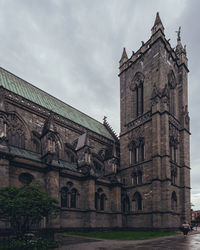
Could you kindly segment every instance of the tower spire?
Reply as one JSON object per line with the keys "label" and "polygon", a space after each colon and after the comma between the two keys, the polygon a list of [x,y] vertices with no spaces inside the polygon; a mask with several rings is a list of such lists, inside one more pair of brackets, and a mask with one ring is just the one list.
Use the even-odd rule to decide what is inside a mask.
{"label": "tower spire", "polygon": [[177,41],[176,50],[177,54],[181,54],[182,52],[186,54],[186,50],[187,49],[183,48],[181,41],[181,35],[180,37],[181,32],[181,28],[180,26],[177,32],[176,30],[177,36]]}
{"label": "tower spire", "polygon": [[159,13],[158,11],[156,14],[156,18],[153,26],[151,30],[152,31],[152,35],[158,31],[160,28],[161,30],[164,34],[164,27],[160,18]]}
{"label": "tower spire", "polygon": [[124,46],[123,51],[120,61],[119,60],[120,66],[124,63],[124,62],[128,60],[128,58],[125,47]]}

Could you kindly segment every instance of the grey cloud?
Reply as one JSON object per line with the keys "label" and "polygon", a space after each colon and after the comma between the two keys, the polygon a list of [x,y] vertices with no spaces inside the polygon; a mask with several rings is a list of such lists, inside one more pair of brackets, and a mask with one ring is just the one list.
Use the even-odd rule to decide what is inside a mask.
{"label": "grey cloud", "polygon": [[[119,132],[119,91],[118,64],[124,45],[130,57],[132,50],[136,51],[141,45],[142,40],[146,41],[149,39],[156,12],[159,11],[165,28],[167,38],[171,38],[171,44],[175,47],[176,39],[175,31],[180,24],[182,28],[182,42],[187,44],[190,71],[189,82],[189,93],[192,137],[191,142],[192,191],[195,195],[200,193],[199,174],[200,159],[198,150],[200,138],[200,121],[198,111],[200,104],[198,91],[200,75],[199,70],[199,48],[200,40],[199,13],[200,2],[196,0],[169,0],[165,1],[153,0],[123,0],[104,0],[100,1],[94,0],[42,0],[15,0],[0,0],[0,44],[1,66],[80,110],[101,121],[104,115],[108,116],[108,120],[116,131]],[[200,207],[195,197],[196,208]]]}

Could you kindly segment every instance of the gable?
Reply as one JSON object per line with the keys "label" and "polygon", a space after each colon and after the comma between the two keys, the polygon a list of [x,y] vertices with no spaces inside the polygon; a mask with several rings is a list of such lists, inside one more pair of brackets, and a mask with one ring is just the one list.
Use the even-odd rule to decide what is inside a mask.
{"label": "gable", "polygon": [[96,120],[90,117],[76,109],[56,98],[38,88],[13,74],[0,67],[0,86],[1,86],[10,91],[31,101],[32,102],[37,104],[76,123],[90,130],[111,140],[113,140],[113,138],[104,125]]}

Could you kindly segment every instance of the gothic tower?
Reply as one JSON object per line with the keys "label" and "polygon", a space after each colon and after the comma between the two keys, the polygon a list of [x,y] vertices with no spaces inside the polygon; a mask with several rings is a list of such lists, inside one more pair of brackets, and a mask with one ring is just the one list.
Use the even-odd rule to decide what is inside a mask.
{"label": "gothic tower", "polygon": [[150,38],[146,43],[142,42],[141,48],[129,58],[128,58],[125,48],[120,61],[120,110],[121,118],[120,141],[120,172],[123,184],[122,195],[123,225],[128,227],[149,228],[178,228],[184,219],[190,220],[190,175],[189,134],[188,95],[187,74],[189,71],[187,65],[186,48],[181,45],[180,28],[179,28],[176,48],[172,48],[169,42],[165,37],[164,28],[158,12],[152,30],[152,34]]}

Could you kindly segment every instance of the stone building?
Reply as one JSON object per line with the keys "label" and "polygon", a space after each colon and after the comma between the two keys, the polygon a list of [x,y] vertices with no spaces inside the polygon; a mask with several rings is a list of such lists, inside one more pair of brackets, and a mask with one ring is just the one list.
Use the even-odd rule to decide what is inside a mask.
{"label": "stone building", "polygon": [[120,140],[116,135],[105,118],[103,124],[57,99],[0,67],[0,186],[14,185],[18,186],[27,184],[34,180],[39,180],[48,194],[58,199],[62,208],[58,218],[50,220],[47,225],[44,221],[41,227],[68,228],[98,228],[102,227],[107,228],[123,227],[136,228],[177,228],[184,219],[190,219],[190,185],[189,130],[187,73],[188,73],[186,52],[181,43],[179,28],[178,34],[177,45],[174,50],[164,36],[164,29],[158,13],[152,29],[152,35],[146,43],[142,42],[141,48],[128,59],[125,48],[120,61],[120,91],[121,119]]}

